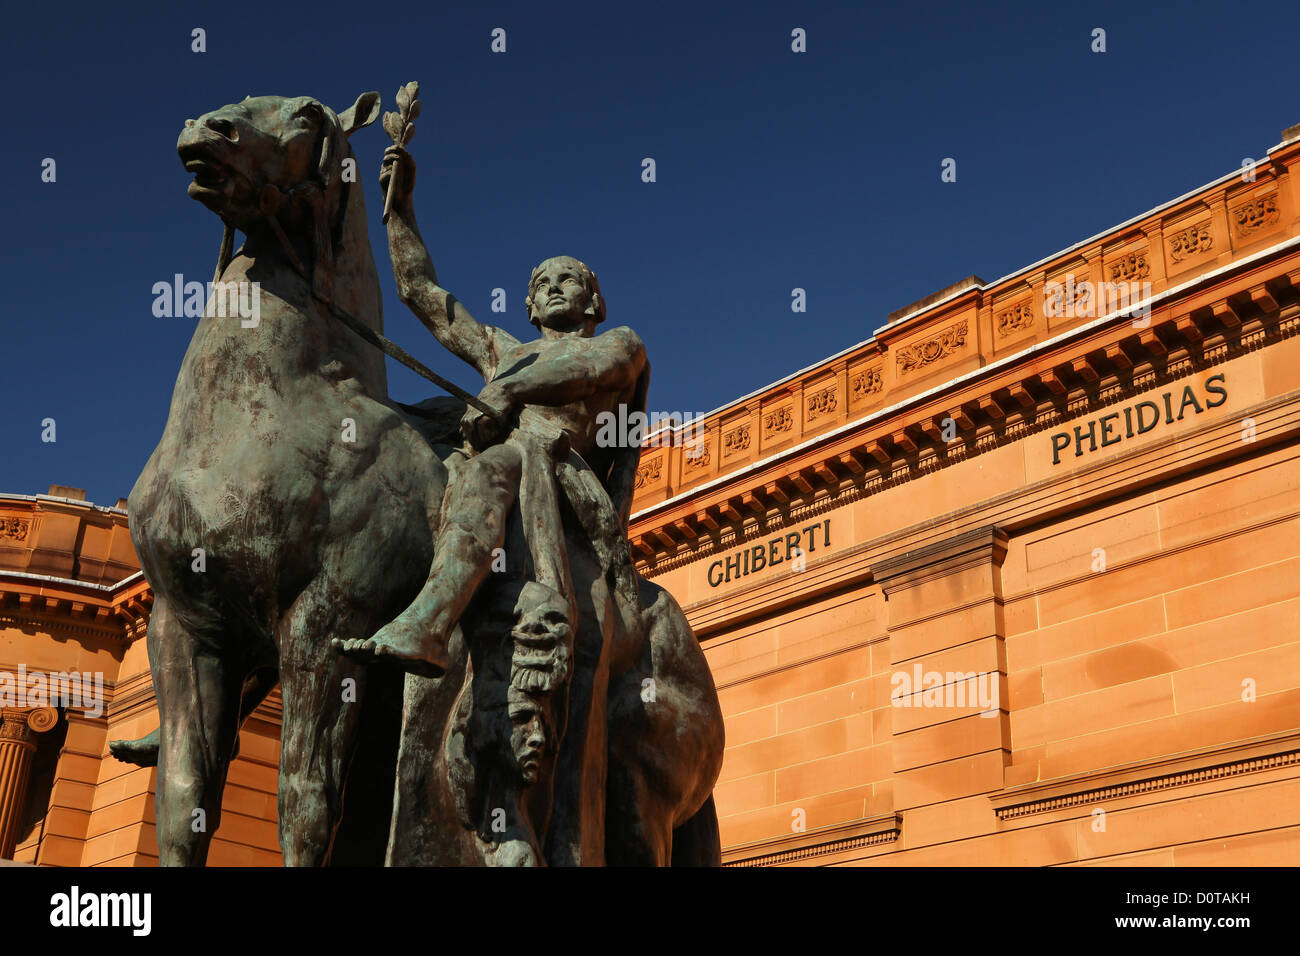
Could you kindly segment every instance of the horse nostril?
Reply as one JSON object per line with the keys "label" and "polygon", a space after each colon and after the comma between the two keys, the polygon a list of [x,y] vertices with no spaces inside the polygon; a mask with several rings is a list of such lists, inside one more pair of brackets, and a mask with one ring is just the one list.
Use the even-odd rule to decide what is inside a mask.
{"label": "horse nostril", "polygon": [[191,119],[187,119],[184,124],[186,128],[192,128],[196,125],[195,120]]}

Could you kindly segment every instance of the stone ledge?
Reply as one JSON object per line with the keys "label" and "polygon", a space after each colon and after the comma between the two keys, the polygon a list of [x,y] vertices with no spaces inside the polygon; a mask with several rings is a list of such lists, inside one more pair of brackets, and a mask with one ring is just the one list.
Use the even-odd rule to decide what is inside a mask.
{"label": "stone ledge", "polygon": [[1005,531],[992,523],[880,561],[872,569],[874,579],[887,597],[891,591],[968,568],[989,565],[1000,567],[1005,557],[1009,539]]}
{"label": "stone ledge", "polygon": [[990,797],[996,816],[1002,821],[1204,782],[1300,764],[1300,732],[1288,732],[1156,759],[1127,764],[1107,770],[1019,786]]}
{"label": "stone ledge", "polygon": [[839,852],[896,842],[901,831],[901,816],[891,813],[885,815],[758,842],[723,848],[723,863],[724,867],[767,867],[827,855]]}

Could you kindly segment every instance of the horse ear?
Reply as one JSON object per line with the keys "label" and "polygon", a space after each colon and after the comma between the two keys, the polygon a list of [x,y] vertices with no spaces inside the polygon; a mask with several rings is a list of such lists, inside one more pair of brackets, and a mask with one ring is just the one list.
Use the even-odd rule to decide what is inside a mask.
{"label": "horse ear", "polygon": [[379,116],[381,108],[381,99],[378,93],[373,91],[362,94],[351,107],[338,115],[344,134],[350,136],[354,131],[371,125]]}

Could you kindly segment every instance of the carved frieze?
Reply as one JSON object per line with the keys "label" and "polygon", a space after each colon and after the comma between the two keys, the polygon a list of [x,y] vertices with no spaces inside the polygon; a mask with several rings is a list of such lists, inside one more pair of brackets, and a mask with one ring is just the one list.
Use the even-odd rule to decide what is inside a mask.
{"label": "carved frieze", "polygon": [[747,422],[723,434],[723,456],[730,456],[746,451],[751,446],[751,427]]}
{"label": "carved frieze", "polygon": [[1253,199],[1234,208],[1232,216],[1240,235],[1247,236],[1276,222],[1279,217],[1276,196],[1271,195]]}
{"label": "carved frieze", "polygon": [[793,418],[790,405],[786,405],[764,414],[764,436],[767,437],[789,431],[793,426]]}
{"label": "carved frieze", "polygon": [[1074,286],[1072,295],[1066,305],[1077,315],[1084,315],[1089,314],[1092,308],[1092,283],[1088,281],[1082,281]]}
{"label": "carved frieze", "polygon": [[854,399],[859,400],[882,391],[883,387],[882,367],[877,366],[872,368],[860,371],[853,375],[851,381],[852,394]]}
{"label": "carved frieze", "polygon": [[30,524],[30,520],[17,517],[0,517],[0,539],[22,540],[26,538]]}
{"label": "carved frieze", "polygon": [[1207,221],[1186,228],[1172,234],[1169,238],[1170,255],[1175,262],[1210,251],[1213,245],[1213,239],[1211,231],[1211,222]]}
{"label": "carved frieze", "polygon": [[1127,281],[1132,281],[1148,277],[1150,273],[1150,269],[1145,251],[1141,253],[1132,253],[1122,256],[1110,264],[1110,278],[1112,282]]}
{"label": "carved frieze", "polygon": [[634,486],[636,490],[656,482],[660,479],[663,461],[663,455],[656,455],[648,461],[639,465],[635,473]]}
{"label": "carved frieze", "polygon": [[964,320],[945,329],[935,337],[919,343],[900,348],[896,353],[900,373],[905,374],[914,372],[954,354],[966,346],[968,322]]}
{"label": "carved frieze", "polygon": [[1005,337],[1019,331],[1033,327],[1034,321],[1034,313],[1031,303],[1026,300],[998,314],[997,323],[997,329],[1000,336]]}
{"label": "carved frieze", "polygon": [[817,390],[807,396],[807,421],[811,422],[817,419],[834,413],[838,406],[838,401],[835,386],[831,385]]}
{"label": "carved frieze", "polygon": [[706,437],[694,443],[683,446],[683,470],[688,473],[701,470],[709,465],[711,459],[710,444]]}

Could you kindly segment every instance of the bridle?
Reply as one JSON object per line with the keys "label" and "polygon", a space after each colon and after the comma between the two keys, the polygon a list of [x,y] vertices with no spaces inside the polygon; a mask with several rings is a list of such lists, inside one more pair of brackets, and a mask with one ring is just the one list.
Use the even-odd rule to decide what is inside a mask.
{"label": "bridle", "polygon": [[[500,424],[499,416],[478,398],[429,369],[403,349],[338,306],[333,300],[333,275],[326,263],[333,264],[335,251],[342,248],[342,233],[350,197],[351,183],[343,182],[338,218],[332,229],[327,217],[325,189],[320,184],[309,180],[284,190],[268,182],[259,186],[238,170],[230,169],[249,184],[257,198],[260,218],[275,237],[289,264],[307,284],[310,294],[335,317],[366,342]],[[279,220],[280,211],[295,202],[306,202],[311,209],[314,235],[312,274],[308,273]],[[233,259],[235,225],[229,218],[222,216],[223,232],[213,284],[217,284]],[[408,411],[427,417],[434,417],[414,406],[403,405]]]}

